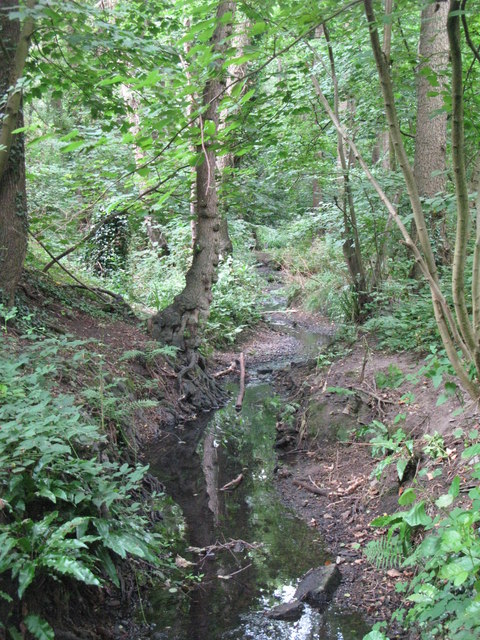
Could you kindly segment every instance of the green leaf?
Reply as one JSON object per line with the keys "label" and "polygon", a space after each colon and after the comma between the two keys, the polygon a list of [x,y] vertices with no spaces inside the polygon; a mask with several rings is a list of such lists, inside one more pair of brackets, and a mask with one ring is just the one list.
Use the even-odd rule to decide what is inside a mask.
{"label": "green leaf", "polygon": [[104,548],[100,548],[97,553],[102,565],[111,581],[112,581],[118,589],[120,585],[119,579],[115,565],[108,551]]}
{"label": "green leaf", "polygon": [[439,508],[445,508],[449,506],[453,503],[454,497],[450,494],[442,494],[435,502],[436,506]]}
{"label": "green leaf", "polygon": [[204,135],[211,137],[215,135],[216,131],[216,126],[214,121],[213,120],[205,119],[203,123],[203,129]]}
{"label": "green leaf", "polygon": [[54,632],[50,625],[45,620],[34,614],[29,614],[23,621],[29,632],[38,640],[54,640]]}
{"label": "green leaf", "polygon": [[24,634],[21,634],[18,630],[11,626],[7,629],[12,639],[13,640],[24,640]]}
{"label": "green leaf", "polygon": [[8,594],[1,590],[0,591],[0,598],[1,598],[10,603],[14,601],[13,600],[12,597]]}
{"label": "green leaf", "polygon": [[242,97],[239,102],[241,104],[243,104],[247,102],[252,98],[256,91],[255,89],[252,89],[249,91],[244,95]]}
{"label": "green leaf", "polygon": [[403,518],[400,514],[394,514],[388,515],[380,516],[374,519],[370,524],[375,527],[385,527],[391,524],[402,522]]}
{"label": "green leaf", "polygon": [[31,583],[35,575],[36,563],[32,561],[28,561],[23,563],[18,575],[19,586],[18,587],[18,595],[20,599],[24,597],[23,596],[25,591]]}
{"label": "green leaf", "polygon": [[480,564],[480,560],[467,557],[462,557],[456,559],[453,561],[443,565],[440,569],[439,574],[439,578],[453,581],[454,586],[459,587],[468,579],[469,575],[475,573]]}
{"label": "green leaf", "polygon": [[91,570],[82,563],[72,558],[54,555],[41,558],[43,565],[52,569],[56,572],[61,574],[70,576],[88,585],[96,586],[100,586],[100,580],[95,576]]}
{"label": "green leaf", "polygon": [[265,22],[261,21],[259,21],[252,25],[249,29],[250,36],[254,36],[263,33],[267,30],[267,26]]}
{"label": "green leaf", "polygon": [[113,76],[113,77],[105,79],[101,81],[97,84],[97,87],[100,87],[107,86],[115,84],[126,83],[130,81],[131,80],[127,77],[119,75],[118,75]]}
{"label": "green leaf", "polygon": [[480,455],[480,443],[477,443],[465,449],[462,454],[462,458],[465,458],[472,457]]}
{"label": "green leaf", "polygon": [[408,460],[404,458],[402,458],[397,461],[397,463],[396,467],[398,476],[400,483],[403,479],[404,473],[406,468],[408,464]]}
{"label": "green leaf", "polygon": [[461,534],[457,531],[453,529],[449,529],[444,532],[441,537],[440,543],[442,551],[449,553],[457,553],[461,551],[463,547],[463,540]]}
{"label": "green leaf", "polygon": [[442,370],[437,370],[432,377],[432,382],[435,389],[439,387],[442,382],[443,377],[443,373]]}
{"label": "green leaf", "polygon": [[453,480],[449,489],[448,493],[454,497],[454,498],[458,497],[458,496],[460,492],[460,477],[456,476]]}
{"label": "green leaf", "polygon": [[388,640],[388,638],[382,631],[376,630],[375,629],[371,631],[368,634],[363,637],[363,640]]}
{"label": "green leaf", "polygon": [[79,141],[73,142],[65,146],[60,149],[61,153],[66,153],[71,152],[84,146],[85,142],[86,141],[80,140]]}
{"label": "green leaf", "polygon": [[403,516],[403,520],[408,524],[413,527],[418,526],[428,526],[432,521],[430,517],[426,514],[425,509],[425,505],[424,501],[417,504],[408,512]]}
{"label": "green leaf", "polygon": [[399,498],[398,502],[401,506],[405,506],[410,504],[414,502],[416,499],[416,495],[415,491],[411,488],[408,488],[407,490],[403,492],[401,496]]}

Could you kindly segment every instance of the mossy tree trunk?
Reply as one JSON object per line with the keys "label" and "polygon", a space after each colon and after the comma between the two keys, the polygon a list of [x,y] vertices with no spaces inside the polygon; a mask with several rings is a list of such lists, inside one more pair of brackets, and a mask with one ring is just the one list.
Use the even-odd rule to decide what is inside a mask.
{"label": "mossy tree trunk", "polygon": [[[200,160],[196,168],[196,235],[191,266],[187,272],[185,288],[166,309],[162,310],[151,319],[150,330],[153,337],[158,340],[178,347],[185,351],[198,348],[199,342],[199,323],[208,316],[212,297],[212,285],[216,278],[216,269],[219,259],[220,219],[216,182],[216,158],[214,148],[215,136],[210,137],[203,135],[203,141],[198,150]],[[216,131],[218,126],[218,103],[225,87],[222,73],[223,57],[227,41],[232,29],[232,19],[222,22],[226,14],[234,12],[235,2],[221,2],[217,11],[217,26],[212,37],[211,45],[217,56],[213,74],[206,84],[203,95],[203,104],[206,110],[201,119],[200,125],[203,132]]]}
{"label": "mossy tree trunk", "polygon": [[[22,93],[19,81],[22,76],[28,52],[29,43],[33,30],[33,18],[27,17],[21,26],[18,19],[10,19],[9,11],[18,9],[18,0],[0,0],[0,40],[2,44],[2,57],[0,63],[0,291],[10,307],[14,302],[15,291],[21,276],[27,247],[27,236],[28,232],[25,169],[24,135],[12,133],[23,126]],[[32,8],[35,2],[28,2],[27,7]]]}

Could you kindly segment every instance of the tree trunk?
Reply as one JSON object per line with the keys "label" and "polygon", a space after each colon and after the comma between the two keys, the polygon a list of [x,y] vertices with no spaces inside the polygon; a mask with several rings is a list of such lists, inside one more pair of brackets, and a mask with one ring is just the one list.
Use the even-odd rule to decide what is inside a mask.
{"label": "tree trunk", "polygon": [[[445,192],[446,180],[447,113],[443,109],[443,92],[445,88],[445,80],[442,74],[448,66],[449,48],[447,29],[447,21],[449,6],[447,0],[442,0],[426,5],[421,14],[421,27],[419,45],[419,64],[417,78],[417,114],[414,171],[419,193],[422,198],[432,198],[437,194]],[[437,239],[440,258],[444,264],[448,264],[450,251],[445,228],[445,209],[436,207],[431,213],[432,233],[438,230],[439,235]],[[430,95],[433,91],[437,95]]]}
{"label": "tree trunk", "polygon": [[[366,273],[363,262],[357,223],[354,199],[350,179],[350,169],[356,160],[349,148],[346,153],[342,134],[337,133],[337,156],[340,173],[339,190],[344,223],[343,236],[343,251],[355,295],[355,302],[353,310],[353,320],[362,321],[365,317],[365,307],[370,298],[367,289]],[[354,111],[354,102],[350,100],[340,103],[339,99],[338,82],[335,67],[335,63],[328,30],[325,24],[323,31],[327,43],[334,94],[334,115],[339,119],[340,110],[346,111],[351,115]],[[318,81],[314,77],[314,85],[318,92]]]}
{"label": "tree trunk", "polygon": [[[23,126],[22,92],[17,84],[23,73],[28,51],[29,42],[33,31],[33,18],[26,18],[21,28],[18,20],[10,20],[9,9],[15,10],[18,6],[17,0],[0,0],[0,40],[2,44],[3,54],[0,66],[0,247],[0,290],[9,305],[13,305],[16,287],[21,276],[26,253],[28,227],[26,194],[24,138],[23,134],[12,134],[14,130]],[[28,7],[33,6],[34,2],[28,2]]]}
{"label": "tree trunk", "polygon": [[[220,208],[222,218],[220,228],[219,251],[222,258],[233,253],[233,246],[229,235],[228,222],[228,195],[222,194],[222,189],[227,183],[235,167],[235,154],[231,150],[217,158],[217,166],[219,174]],[[250,42],[248,31],[248,22],[242,25],[244,31],[235,35],[232,40],[232,44],[236,50],[236,57],[242,57]],[[246,77],[247,63],[239,65],[230,65],[227,70],[228,77],[227,88],[227,94],[231,95],[233,87],[228,87],[234,79],[241,81]],[[225,110],[220,113],[219,129],[225,129],[228,112]],[[240,98],[247,88],[246,82],[237,98]]]}
{"label": "tree trunk", "polygon": [[[192,263],[186,275],[186,285],[184,289],[167,308],[161,311],[151,319],[150,328],[153,337],[165,343],[177,346],[186,351],[197,348],[199,344],[198,330],[200,321],[208,317],[212,296],[211,287],[216,278],[216,269],[219,258],[219,235],[221,219],[218,210],[218,200],[215,176],[216,162],[214,147],[214,140],[204,140],[198,150],[200,160],[196,170],[197,230]],[[220,94],[224,88],[222,78],[222,54],[216,61],[216,73],[207,82],[203,96],[203,103],[207,110],[202,117],[201,128],[205,131],[205,122],[212,122],[216,131],[218,124],[218,106]],[[224,1],[220,4],[217,11],[217,26],[211,40],[213,50],[221,54],[225,51],[225,41],[231,32],[231,21],[223,25],[222,20],[226,13],[234,12],[235,2]]]}

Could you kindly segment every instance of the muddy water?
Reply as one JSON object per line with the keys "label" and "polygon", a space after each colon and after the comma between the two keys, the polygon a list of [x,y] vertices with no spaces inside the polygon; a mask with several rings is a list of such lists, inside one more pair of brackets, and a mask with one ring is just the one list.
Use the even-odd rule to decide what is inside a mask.
{"label": "muddy water", "polygon": [[[276,363],[265,363],[252,373],[240,415],[230,405],[164,436],[159,446],[147,452],[152,471],[166,485],[167,491],[181,507],[186,522],[189,545],[203,549],[214,544],[217,548],[203,555],[183,554],[193,561],[200,559],[197,571],[203,575],[201,583],[187,595],[166,594],[164,589],[152,593],[146,611],[147,620],[154,625],[153,640],[314,640],[360,640],[369,630],[358,616],[338,612],[333,606],[321,615],[307,606],[299,622],[271,621],[264,613],[273,606],[291,599],[298,579],[309,569],[323,564],[327,559],[323,544],[316,531],[297,518],[281,502],[274,487],[276,465],[275,440],[275,423],[279,400],[266,376],[259,373],[276,367]],[[318,335],[306,337],[302,328],[295,337],[299,342],[299,352],[304,358],[326,338]],[[221,491],[222,486],[241,475],[244,480],[233,490]],[[234,540],[226,549],[220,548]]]}

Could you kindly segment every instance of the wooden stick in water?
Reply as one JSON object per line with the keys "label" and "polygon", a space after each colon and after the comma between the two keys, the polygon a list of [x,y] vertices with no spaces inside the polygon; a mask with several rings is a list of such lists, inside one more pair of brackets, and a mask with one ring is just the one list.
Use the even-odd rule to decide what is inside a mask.
{"label": "wooden stick in water", "polygon": [[242,407],[245,391],[245,357],[243,352],[242,352],[239,359],[240,361],[240,387],[235,407],[236,411],[240,411]]}

